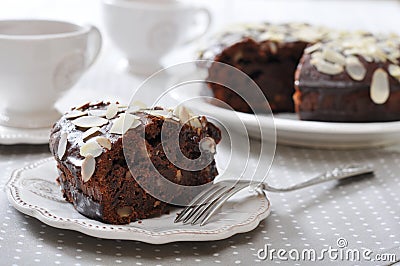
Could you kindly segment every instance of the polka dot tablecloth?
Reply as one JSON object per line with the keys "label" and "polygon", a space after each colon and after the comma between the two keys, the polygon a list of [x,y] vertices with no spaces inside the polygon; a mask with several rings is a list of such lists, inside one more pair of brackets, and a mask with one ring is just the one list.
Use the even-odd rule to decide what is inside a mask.
{"label": "polka dot tablecloth", "polygon": [[[2,265],[52,265],[56,264],[71,265],[211,265],[249,265],[266,264],[307,265],[313,263],[308,261],[263,260],[262,256],[258,255],[260,249],[293,250],[314,249],[318,252],[325,248],[338,248],[338,239],[343,238],[348,248],[363,250],[368,249],[377,254],[390,250],[397,252],[394,248],[400,246],[400,152],[395,149],[381,149],[354,151],[315,150],[279,146],[269,178],[269,184],[276,186],[289,185],[341,164],[354,163],[369,163],[377,169],[374,177],[359,179],[337,183],[333,182],[319,185],[311,188],[287,193],[269,194],[272,204],[272,214],[253,231],[237,235],[228,239],[211,242],[182,242],[159,245],[152,245],[134,241],[106,240],[92,237],[76,232],[58,229],[43,224],[36,219],[20,213],[8,204],[5,193],[0,193],[0,251]],[[31,146],[21,145],[12,147],[0,145],[1,188],[5,184],[13,169],[49,155],[47,146]],[[339,265],[367,264],[367,261],[353,262],[339,260],[331,261],[328,256],[323,262]],[[372,265],[384,265],[389,263],[368,262]]]}
{"label": "polka dot tablecloth", "polygon": [[[138,241],[123,241],[98,239],[77,232],[52,228],[31,217],[22,214],[9,205],[5,193],[0,193],[0,265],[210,265],[264,265],[268,264],[309,265],[314,262],[273,259],[263,260],[259,253],[260,249],[304,250],[311,249],[318,251],[331,248],[338,249],[338,244],[346,243],[348,249],[371,250],[374,254],[396,253],[399,259],[400,234],[400,148],[351,151],[316,150],[279,146],[268,181],[271,185],[278,186],[290,185],[342,164],[357,162],[372,164],[377,170],[373,178],[337,183],[333,182],[294,192],[269,195],[272,205],[272,214],[253,231],[233,236],[228,239],[211,242],[185,242],[156,245],[145,244]],[[378,31],[383,29],[399,33],[398,18],[400,7],[398,1],[287,1],[243,1],[227,0],[221,1],[201,0],[217,13],[213,27],[217,29],[228,22],[263,20],[280,21],[306,21],[344,28],[350,27]],[[100,58],[72,90],[67,93],[64,101],[59,102],[59,108],[64,110],[74,104],[78,104],[87,99],[130,99],[132,93],[143,80],[123,72],[119,67],[121,58],[109,40],[102,20],[98,0],[39,0],[31,1],[1,0],[0,5],[0,18],[46,18],[96,24],[104,34],[104,46]],[[35,161],[49,156],[48,145],[36,146],[23,145],[9,146],[0,146],[0,186],[2,190],[13,170]],[[197,43],[193,46],[182,47],[165,59],[166,66],[192,59]],[[390,262],[379,262],[332,260],[325,254],[325,259],[319,264],[346,265],[388,265]],[[160,88],[147,92],[158,96],[164,88]],[[251,8],[251,12],[244,12],[245,8]]]}

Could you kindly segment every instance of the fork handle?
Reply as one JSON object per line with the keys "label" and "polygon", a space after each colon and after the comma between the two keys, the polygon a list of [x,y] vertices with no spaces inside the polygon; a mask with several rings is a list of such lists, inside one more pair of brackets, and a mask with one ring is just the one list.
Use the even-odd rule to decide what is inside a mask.
{"label": "fork handle", "polygon": [[269,186],[266,182],[259,185],[261,189],[271,192],[287,192],[296,190],[300,189],[325,182],[333,180],[337,180],[355,176],[366,174],[373,173],[373,168],[368,165],[364,166],[358,165],[347,165],[349,166],[339,167],[310,179],[292,186],[283,188],[277,188]]}

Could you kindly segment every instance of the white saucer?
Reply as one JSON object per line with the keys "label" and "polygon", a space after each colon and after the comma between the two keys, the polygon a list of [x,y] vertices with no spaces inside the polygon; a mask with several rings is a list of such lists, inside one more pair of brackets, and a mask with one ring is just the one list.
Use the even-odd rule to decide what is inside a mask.
{"label": "white saucer", "polygon": [[[0,125],[0,144],[10,145],[17,144],[47,144],[49,141],[51,126],[47,128],[22,128],[12,127]],[[79,105],[85,102],[102,100],[111,101],[117,101],[122,102],[117,95],[110,94],[103,92],[100,94],[94,90],[87,88],[82,88],[78,89],[74,89],[67,92],[68,93],[56,103],[56,109],[60,112],[58,116],[54,118],[50,124],[56,122],[59,118],[59,117],[73,106]]]}
{"label": "white saucer", "polygon": [[4,126],[0,126],[0,144],[10,145],[17,144],[44,144],[48,143],[49,139],[50,132],[50,128],[40,128],[36,129],[22,128],[16,128]]}
{"label": "white saucer", "polygon": [[222,206],[221,211],[217,214],[204,226],[194,225],[185,225],[173,222],[176,215],[181,209],[173,210],[170,214],[155,218],[145,219],[140,222],[134,222],[127,225],[114,225],[106,224],[84,217],[75,210],[72,205],[64,200],[59,187],[56,183],[57,172],[56,163],[52,157],[37,162],[15,171],[5,188],[10,203],[18,210],[28,215],[35,217],[44,223],[54,227],[78,231],[91,236],[110,239],[135,240],[155,244],[161,244],[179,241],[207,241],[224,239],[236,234],[250,231],[256,228],[259,223],[269,215],[271,209],[269,200],[263,196],[251,194],[248,190],[243,190],[235,195]]}

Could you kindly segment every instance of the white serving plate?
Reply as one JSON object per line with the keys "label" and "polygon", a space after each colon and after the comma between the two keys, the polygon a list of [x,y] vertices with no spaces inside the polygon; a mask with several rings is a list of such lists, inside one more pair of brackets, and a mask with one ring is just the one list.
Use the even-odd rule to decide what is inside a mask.
{"label": "white serving plate", "polygon": [[176,224],[172,222],[181,208],[177,209],[169,214],[156,218],[146,219],[126,225],[112,225],[103,223],[84,217],[75,210],[72,205],[64,200],[56,181],[57,174],[56,163],[52,157],[34,163],[26,167],[15,171],[5,188],[9,201],[17,210],[34,217],[48,225],[59,228],[77,231],[91,236],[108,239],[134,240],[154,244],[161,244],[179,241],[207,241],[224,239],[236,234],[250,231],[256,228],[259,223],[270,214],[270,203],[268,199],[260,195],[254,195],[244,190],[234,196],[222,207],[221,212],[216,215],[205,226]]}
{"label": "white serving plate", "polygon": [[[366,123],[340,123],[326,122],[304,121],[299,120],[296,115],[287,113],[274,115],[274,123],[271,123],[271,116],[264,115],[259,115],[260,124],[258,122],[255,115],[251,114],[233,111],[214,105],[205,99],[201,101],[194,101],[190,108],[194,109],[198,113],[214,117],[226,123],[237,124],[238,118],[243,122],[246,127],[248,135],[254,138],[260,138],[260,125],[264,133],[263,137],[268,139],[268,134],[275,130],[272,128],[275,123],[278,144],[317,148],[337,148],[341,149],[358,148],[367,148],[381,146],[385,146],[400,142],[400,121],[392,122]],[[177,89],[171,90],[168,94],[178,102],[183,102],[192,99],[204,96],[211,96],[211,93],[203,84],[199,83],[189,89]],[[237,125],[238,131],[241,125]]]}
{"label": "white serving plate", "polygon": [[0,144],[10,145],[17,144],[45,144],[49,142],[50,128],[40,128],[36,129],[22,128],[18,128],[3,126],[0,125]]}

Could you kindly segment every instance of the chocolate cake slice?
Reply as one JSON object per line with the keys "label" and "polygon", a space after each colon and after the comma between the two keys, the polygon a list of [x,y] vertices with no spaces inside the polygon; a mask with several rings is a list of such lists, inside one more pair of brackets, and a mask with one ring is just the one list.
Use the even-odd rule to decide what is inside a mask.
{"label": "chocolate cake slice", "polygon": [[[216,61],[231,65],[242,71],[255,81],[266,97],[273,112],[294,112],[294,106],[292,98],[294,91],[294,73],[305,48],[310,43],[315,43],[333,33],[326,28],[300,23],[278,24],[260,23],[258,24],[242,24],[228,28],[218,35],[212,38],[206,48],[201,50],[199,59]],[[234,109],[238,111],[252,113],[249,105],[238,95],[222,85],[208,83],[216,98],[227,103]],[[228,79],[230,84],[237,84],[237,87],[246,90],[249,86],[242,81],[230,73],[211,63],[208,67],[209,79],[223,81]],[[250,99],[251,105],[257,110],[265,110],[266,102],[262,99]]]}
{"label": "chocolate cake slice", "polygon": [[[167,212],[171,206],[166,202],[161,201],[147,193],[136,180],[142,179],[146,181],[152,173],[146,159],[150,158],[152,164],[159,173],[171,182],[186,186],[201,185],[212,181],[218,174],[214,160],[215,146],[221,139],[221,131],[204,117],[193,116],[183,107],[176,110],[159,108],[151,109],[141,109],[122,106],[118,104],[98,102],[100,103],[90,103],[74,108],[63,116],[53,127],[50,138],[50,149],[56,160],[59,173],[58,182],[67,201],[73,204],[76,210],[87,217],[111,224],[126,224],[137,220],[161,215]],[[179,135],[179,150],[186,157],[193,160],[198,158],[203,150],[211,163],[201,170],[191,171],[176,166],[167,158],[161,138],[161,130],[166,135],[174,133],[178,129]],[[185,197],[184,192],[170,195],[172,203],[175,197]],[[202,140],[207,140],[201,152],[199,147]]]}
{"label": "chocolate cake slice", "polygon": [[319,42],[306,48],[296,73],[295,82],[296,91],[294,97],[295,107],[300,119],[305,120],[340,122],[379,122],[400,120],[400,68],[399,64],[400,56],[400,35],[375,35],[355,32],[351,35],[339,36],[331,41]]}

